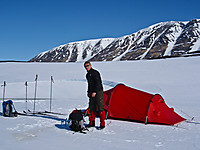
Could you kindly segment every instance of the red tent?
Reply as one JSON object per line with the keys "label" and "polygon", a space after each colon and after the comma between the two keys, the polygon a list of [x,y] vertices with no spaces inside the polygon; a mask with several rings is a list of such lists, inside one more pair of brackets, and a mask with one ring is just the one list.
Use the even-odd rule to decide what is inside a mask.
{"label": "red tent", "polygon": [[135,89],[126,86],[122,84],[118,84],[117,86],[107,91],[104,91],[104,94],[105,110],[107,110],[107,117],[110,118],[126,120],[143,122],[146,123],[153,123],[162,124],[173,125],[180,122],[186,120],[180,116],[176,113],[175,113],[173,108],[169,108],[165,103],[161,95],[157,94],[155,95],[151,94]]}

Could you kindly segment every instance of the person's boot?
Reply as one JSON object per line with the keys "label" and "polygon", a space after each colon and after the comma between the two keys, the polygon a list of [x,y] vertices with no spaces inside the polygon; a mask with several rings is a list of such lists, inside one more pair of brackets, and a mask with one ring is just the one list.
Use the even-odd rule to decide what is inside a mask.
{"label": "person's boot", "polygon": [[106,118],[105,111],[101,111],[100,114],[100,127],[98,128],[103,129],[105,128],[105,120]]}
{"label": "person's boot", "polygon": [[90,116],[89,117],[89,124],[85,126],[88,128],[91,127],[95,127],[95,122],[96,112],[94,112],[92,111]]}

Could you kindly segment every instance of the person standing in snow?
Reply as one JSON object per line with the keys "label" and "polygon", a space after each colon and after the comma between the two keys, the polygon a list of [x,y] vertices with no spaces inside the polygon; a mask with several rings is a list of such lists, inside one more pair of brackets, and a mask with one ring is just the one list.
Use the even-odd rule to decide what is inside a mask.
{"label": "person standing in snow", "polygon": [[87,60],[84,64],[84,66],[87,72],[86,77],[86,78],[88,82],[88,89],[87,94],[89,98],[89,108],[91,112],[91,114],[89,117],[89,124],[85,127],[95,127],[95,118],[98,110],[100,117],[100,129],[106,128],[105,127],[105,121],[106,117],[104,109],[103,89],[103,87],[102,82],[100,74],[97,70],[93,69],[91,63],[88,61]]}

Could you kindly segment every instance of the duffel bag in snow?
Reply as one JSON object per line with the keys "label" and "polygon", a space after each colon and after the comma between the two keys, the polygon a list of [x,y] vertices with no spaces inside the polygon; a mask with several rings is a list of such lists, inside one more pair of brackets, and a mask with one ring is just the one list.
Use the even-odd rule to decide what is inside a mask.
{"label": "duffel bag in snow", "polygon": [[71,114],[69,116],[69,126],[71,129],[72,130],[78,132],[78,131],[82,131],[84,128],[84,123],[83,114],[81,110],[73,110]]}
{"label": "duffel bag in snow", "polygon": [[15,117],[18,115],[14,112],[13,111],[13,104],[12,100],[6,100],[8,101],[4,101],[2,104],[3,108],[3,116],[8,117]]}

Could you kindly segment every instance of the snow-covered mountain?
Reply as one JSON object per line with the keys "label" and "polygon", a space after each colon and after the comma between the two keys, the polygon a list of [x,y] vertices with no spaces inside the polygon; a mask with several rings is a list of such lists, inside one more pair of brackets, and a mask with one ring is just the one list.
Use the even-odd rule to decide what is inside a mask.
{"label": "snow-covered mountain", "polygon": [[95,61],[104,61],[127,60],[152,59],[170,57],[174,57],[196,55],[200,55],[200,19],[196,19],[186,22],[173,21],[167,22],[162,22],[141,30],[135,33],[118,38],[106,38],[93,40],[89,40],[77,42],[74,42],[59,46],[48,51],[41,53],[29,61],[34,62],[79,62],[88,60]]}

